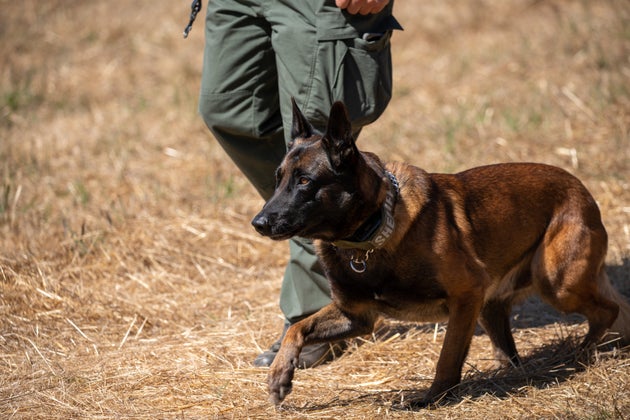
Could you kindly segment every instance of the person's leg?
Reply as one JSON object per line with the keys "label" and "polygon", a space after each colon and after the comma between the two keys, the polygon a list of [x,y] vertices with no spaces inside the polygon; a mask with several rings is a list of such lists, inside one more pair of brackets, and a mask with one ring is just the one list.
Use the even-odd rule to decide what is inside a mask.
{"label": "person's leg", "polygon": [[240,2],[229,0],[216,0],[208,3],[205,31],[205,46],[199,107],[200,113],[209,128],[223,148],[264,199],[268,199],[273,193],[275,183],[274,173],[286,151],[278,97],[278,82],[274,54],[270,39],[271,28],[262,16],[256,2]]}
{"label": "person's leg", "polygon": [[289,241],[290,251],[290,258],[286,268],[280,295],[280,307],[285,316],[289,321],[294,322],[319,310],[330,302],[330,287],[318,259],[312,242],[301,238],[294,238]]}
{"label": "person's leg", "polygon": [[[316,126],[323,129],[329,109],[335,99],[347,102],[357,135],[361,126],[376,119],[388,102],[391,91],[391,73],[389,57],[389,10],[377,16],[355,17],[343,13],[329,0],[323,6],[317,2],[279,2],[275,3],[252,1],[215,0],[209,3],[206,21],[206,46],[199,108],[204,120],[224,149],[266,200],[273,192],[275,169],[283,157],[291,123],[290,96],[295,97]],[[283,281],[280,305],[288,321],[295,321],[318,310],[330,301],[329,286],[318,265],[312,245],[309,241],[295,239],[290,242],[290,258]],[[269,365],[275,355],[275,343],[271,350],[257,357],[255,365]],[[378,41],[365,41],[359,38],[367,31],[385,34]],[[316,350],[313,361],[320,356]]]}
{"label": "person's leg", "polygon": [[[331,105],[338,100],[344,101],[348,108],[356,136],[364,125],[374,121],[384,110],[391,96],[392,79],[390,46],[389,42],[392,29],[400,28],[391,14],[391,5],[378,15],[352,16],[336,7],[333,0],[308,1],[286,0],[275,3],[274,7],[264,12],[272,27],[271,41],[276,55],[276,64],[279,80],[279,100],[284,127],[291,127],[292,113],[290,100],[293,96],[303,112],[316,128],[324,131]],[[330,302],[330,291],[328,283],[318,262],[312,243],[302,239],[294,239],[290,243],[291,256],[282,285],[280,304],[287,319],[296,320],[315,312]],[[370,34],[372,40],[364,40],[364,34]],[[287,143],[290,139],[288,128],[285,133]]]}
{"label": "person's leg", "polygon": [[[255,2],[247,4],[230,0],[217,0],[209,3],[206,22],[206,41],[199,108],[204,121],[230,157],[256,188],[263,198],[268,199],[273,193],[275,171],[286,151],[285,138],[279,106],[275,55],[270,42],[271,29]],[[281,307],[289,323],[316,311],[330,302],[328,282],[318,267],[317,258],[310,244],[303,245],[303,240],[293,238],[290,242],[291,257],[287,267],[280,299]],[[303,366],[312,366],[328,351],[328,346],[313,346],[304,353],[310,355],[299,362]],[[257,357],[254,363],[259,366],[269,366],[279,346],[275,342],[270,350]]]}
{"label": "person's leg", "polygon": [[[390,31],[399,27],[391,15],[391,6],[379,15],[365,16],[351,16],[335,7],[333,0],[303,2],[298,0],[285,0],[267,4],[264,13],[272,28],[271,39],[276,59],[280,108],[287,142],[291,141],[289,137],[292,115],[290,98],[294,97],[310,121],[320,130],[324,131],[329,111],[334,101],[341,100],[347,104],[357,137],[363,126],[375,120],[384,110],[391,96],[391,57],[389,47]],[[330,287],[316,256],[313,245],[310,241],[295,237],[290,242],[290,257],[283,280],[280,299],[280,305],[288,323],[295,322],[319,310],[330,302]],[[307,367],[328,360],[338,353],[341,347],[324,345],[305,346],[300,356],[299,367]],[[256,365],[270,365],[280,346],[280,340],[255,360]]]}

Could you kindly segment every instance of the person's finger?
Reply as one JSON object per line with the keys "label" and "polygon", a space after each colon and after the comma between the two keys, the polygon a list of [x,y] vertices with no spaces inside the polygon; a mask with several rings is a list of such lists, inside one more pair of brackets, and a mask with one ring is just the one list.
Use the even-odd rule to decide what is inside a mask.
{"label": "person's finger", "polygon": [[364,15],[378,13],[384,9],[389,2],[389,0],[336,0],[336,4],[338,8],[344,9],[351,14],[359,14]]}

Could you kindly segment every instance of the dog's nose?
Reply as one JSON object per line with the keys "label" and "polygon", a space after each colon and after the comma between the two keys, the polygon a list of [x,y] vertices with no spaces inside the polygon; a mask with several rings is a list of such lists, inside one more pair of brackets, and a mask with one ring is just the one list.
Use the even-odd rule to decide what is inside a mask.
{"label": "dog's nose", "polygon": [[270,232],[271,226],[269,220],[267,216],[261,213],[254,217],[251,223],[258,232],[263,235],[268,236]]}

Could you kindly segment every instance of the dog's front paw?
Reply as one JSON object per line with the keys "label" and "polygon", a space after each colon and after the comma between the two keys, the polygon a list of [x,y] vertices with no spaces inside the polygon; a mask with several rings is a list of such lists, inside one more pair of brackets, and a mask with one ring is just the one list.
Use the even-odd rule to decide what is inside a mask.
{"label": "dog's front paw", "polygon": [[413,395],[401,401],[392,403],[392,409],[398,411],[417,411],[427,409],[431,409],[436,408],[439,404],[439,399],[437,399],[428,395],[421,396]]}
{"label": "dog's front paw", "polygon": [[[406,411],[415,411],[423,409],[430,409],[435,408],[440,405],[440,404],[445,397],[450,397],[455,386],[458,382],[449,382],[447,383],[434,383],[424,394],[420,393],[413,393],[400,401],[392,404],[392,409]],[[453,383],[454,385],[449,386],[448,383]]]}
{"label": "dog's front paw", "polygon": [[292,390],[292,381],[297,363],[297,357],[293,358],[284,358],[281,352],[277,354],[275,359],[270,368],[270,371],[268,375],[268,380],[269,400],[275,405],[279,405]]}

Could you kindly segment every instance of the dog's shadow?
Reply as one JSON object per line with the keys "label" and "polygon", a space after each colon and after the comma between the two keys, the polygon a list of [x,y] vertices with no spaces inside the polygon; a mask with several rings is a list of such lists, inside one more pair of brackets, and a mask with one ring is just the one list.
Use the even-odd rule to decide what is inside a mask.
{"label": "dog's shadow", "polygon": [[[437,406],[455,405],[464,399],[478,399],[486,395],[506,399],[523,392],[524,387],[546,388],[566,381],[584,371],[593,358],[593,354],[589,355],[583,354],[579,345],[581,338],[574,335],[555,339],[532,351],[521,358],[522,365],[518,367],[509,367],[486,371],[473,370],[468,372],[460,383],[449,396],[438,402]],[[326,402],[298,407],[285,406],[288,410],[305,411],[316,411],[334,406],[349,406],[359,403],[366,403],[380,406],[405,407],[405,401],[421,398],[425,390],[421,389],[393,389],[388,391],[368,392],[358,392],[355,388],[341,391],[338,396]],[[531,299],[514,310],[512,324],[514,329],[543,327],[554,323],[569,324],[581,323],[585,319],[576,315],[564,315],[535,299]],[[613,285],[630,300],[630,259],[625,258],[620,265],[608,266],[607,271]],[[395,324],[377,333],[377,339],[386,339],[391,336],[421,330],[425,332],[433,330],[434,325],[415,325]],[[598,350],[605,353],[610,350],[611,345],[602,345]],[[623,356],[627,357],[630,347],[626,347],[623,351]],[[478,329],[477,334],[483,334],[482,330]],[[612,352],[613,356],[620,353]]]}

